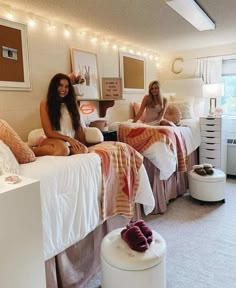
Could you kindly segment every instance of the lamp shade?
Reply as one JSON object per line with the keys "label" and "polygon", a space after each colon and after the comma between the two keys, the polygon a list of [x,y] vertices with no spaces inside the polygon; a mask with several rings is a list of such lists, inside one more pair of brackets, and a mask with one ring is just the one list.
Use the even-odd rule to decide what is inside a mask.
{"label": "lamp shade", "polygon": [[218,83],[216,84],[204,84],[203,87],[203,96],[206,97],[211,98],[215,98],[220,97],[224,95],[224,84],[222,83]]}

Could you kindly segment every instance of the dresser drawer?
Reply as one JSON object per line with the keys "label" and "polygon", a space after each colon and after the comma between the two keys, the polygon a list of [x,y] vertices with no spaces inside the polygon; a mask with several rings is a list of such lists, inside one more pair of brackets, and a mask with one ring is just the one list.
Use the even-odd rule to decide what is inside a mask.
{"label": "dresser drawer", "polygon": [[201,131],[221,131],[221,125],[215,124],[207,125],[209,124],[201,124]]}
{"label": "dresser drawer", "polygon": [[209,157],[200,157],[200,164],[207,163],[212,164],[214,168],[215,167],[219,167],[221,166],[221,162],[220,159],[217,159]]}
{"label": "dresser drawer", "polygon": [[202,136],[201,139],[201,143],[211,143],[220,144],[221,142],[221,138],[217,137],[210,137]]}
{"label": "dresser drawer", "polygon": [[208,157],[216,159],[216,158],[220,158],[220,150],[213,150],[205,149],[201,149],[201,146],[200,149],[200,157]]}
{"label": "dresser drawer", "polygon": [[212,143],[206,142],[208,143],[201,143],[201,149],[205,149],[208,150],[206,149],[213,150],[220,150],[220,145],[221,147],[220,143]]}
{"label": "dresser drawer", "polygon": [[220,125],[221,123],[221,118],[200,118],[200,123],[202,124],[213,125],[211,124],[215,125],[217,124]]}
{"label": "dresser drawer", "polygon": [[219,131],[213,131],[208,130],[204,131],[201,131],[201,136],[208,137],[216,137],[220,138],[221,136],[221,132]]}

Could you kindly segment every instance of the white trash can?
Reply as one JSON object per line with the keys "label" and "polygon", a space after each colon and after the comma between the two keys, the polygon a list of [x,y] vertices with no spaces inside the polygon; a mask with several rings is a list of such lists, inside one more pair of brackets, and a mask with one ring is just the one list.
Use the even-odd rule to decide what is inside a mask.
{"label": "white trash can", "polygon": [[138,252],[130,249],[128,245],[121,237],[120,233],[125,228],[121,228],[113,231],[104,237],[101,246],[101,280],[102,288],[129,288],[133,287],[138,288],[142,288],[146,287],[151,288],[166,288],[166,244],[164,239],[157,232],[153,231],[153,240],[148,250],[144,252]]}

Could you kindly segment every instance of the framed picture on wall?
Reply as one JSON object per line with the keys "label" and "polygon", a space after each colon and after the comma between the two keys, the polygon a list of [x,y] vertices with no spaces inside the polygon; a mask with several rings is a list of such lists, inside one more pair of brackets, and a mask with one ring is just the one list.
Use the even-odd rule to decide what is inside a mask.
{"label": "framed picture on wall", "polygon": [[31,82],[30,75],[29,58],[28,46],[27,29],[27,25],[19,23],[0,18],[0,90],[31,90]]}
{"label": "framed picture on wall", "polygon": [[124,93],[144,93],[145,91],[145,58],[126,53],[120,52],[120,76],[122,79],[122,89]]}
{"label": "framed picture on wall", "polygon": [[100,91],[98,71],[97,60],[97,56],[96,54],[72,48],[71,51],[71,56],[72,70],[78,78],[78,75],[82,80],[80,84],[78,84],[74,85],[75,91],[78,98],[87,99],[100,99]]}
{"label": "framed picture on wall", "polygon": [[121,79],[122,78],[112,77],[108,77],[106,78],[102,78],[102,99],[112,100],[121,99],[122,99]]}

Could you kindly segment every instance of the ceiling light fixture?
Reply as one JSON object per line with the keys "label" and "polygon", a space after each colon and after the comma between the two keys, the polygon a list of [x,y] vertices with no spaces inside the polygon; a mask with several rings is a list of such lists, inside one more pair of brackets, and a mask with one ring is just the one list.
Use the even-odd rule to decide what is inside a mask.
{"label": "ceiling light fixture", "polygon": [[198,5],[194,0],[174,0],[170,1],[166,1],[166,5],[167,4],[190,23],[197,29],[200,31],[208,30],[212,30],[215,29],[215,24],[207,15]]}

